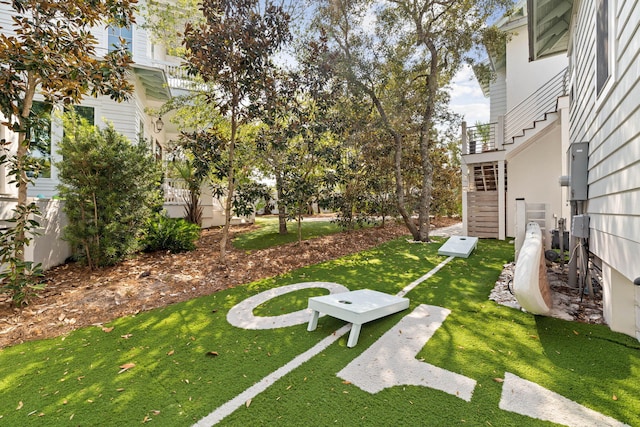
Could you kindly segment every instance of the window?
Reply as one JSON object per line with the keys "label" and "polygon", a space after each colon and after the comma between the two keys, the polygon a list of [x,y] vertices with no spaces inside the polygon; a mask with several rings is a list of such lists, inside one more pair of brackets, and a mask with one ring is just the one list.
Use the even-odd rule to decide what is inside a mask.
{"label": "window", "polygon": [[95,123],[94,112],[94,107],[82,106],[77,105],[72,107],[73,109],[80,118],[84,118],[90,125],[94,125]]}
{"label": "window", "polygon": [[597,94],[600,95],[608,80],[610,75],[610,71],[609,16],[609,0],[598,0],[597,16],[596,23],[597,28],[596,31],[596,86]]}
{"label": "window", "polygon": [[129,27],[122,27],[110,26],[108,33],[108,51],[110,52],[120,48],[120,47],[124,46],[127,51],[131,53],[132,51],[132,29]]}
{"label": "window", "polygon": [[[52,104],[38,101],[34,101],[32,106],[31,113],[28,123],[25,138],[30,142],[30,158],[35,162],[39,164],[40,170],[39,177],[51,178],[51,122]],[[27,176],[34,177],[34,171],[27,171]]]}

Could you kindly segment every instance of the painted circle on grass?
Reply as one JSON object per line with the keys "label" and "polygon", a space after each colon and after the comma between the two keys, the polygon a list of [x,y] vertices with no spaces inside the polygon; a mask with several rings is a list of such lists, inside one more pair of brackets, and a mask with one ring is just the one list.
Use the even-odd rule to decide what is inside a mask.
{"label": "painted circle on grass", "polygon": [[340,293],[349,291],[349,289],[342,285],[330,282],[304,282],[280,287],[268,290],[246,299],[234,306],[227,314],[227,321],[232,325],[240,328],[257,330],[264,329],[273,329],[297,325],[307,323],[311,317],[312,310],[306,309],[278,316],[255,316],[252,311],[261,304],[271,299],[285,294],[303,289],[314,288],[321,288],[328,289],[331,294]]}

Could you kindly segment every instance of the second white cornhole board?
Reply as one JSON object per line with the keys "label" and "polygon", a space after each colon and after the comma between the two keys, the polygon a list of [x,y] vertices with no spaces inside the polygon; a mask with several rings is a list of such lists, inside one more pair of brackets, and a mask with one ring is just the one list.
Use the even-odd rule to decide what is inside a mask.
{"label": "second white cornhole board", "polygon": [[438,251],[439,255],[468,258],[473,250],[477,247],[478,239],[477,237],[460,236],[451,236],[440,248]]}

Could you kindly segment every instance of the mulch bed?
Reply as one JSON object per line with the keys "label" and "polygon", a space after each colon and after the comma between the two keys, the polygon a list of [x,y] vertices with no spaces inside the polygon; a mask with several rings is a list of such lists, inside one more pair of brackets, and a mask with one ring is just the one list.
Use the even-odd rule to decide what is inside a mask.
{"label": "mulch bed", "polygon": [[[384,228],[376,227],[341,233],[305,241],[301,244],[294,243],[250,252],[228,248],[225,265],[218,262],[221,229],[204,229],[195,251],[178,254],[159,252],[139,255],[118,265],[93,271],[76,263],[67,264],[51,269],[46,274],[47,288],[22,309],[11,307],[7,295],[0,295],[0,348],[31,340],[55,337],[85,326],[106,323],[116,318],[190,299],[263,278],[275,276],[304,266],[329,260],[368,249],[408,233],[404,225],[388,223]],[[434,228],[451,225],[459,221],[448,218],[438,218],[431,223]],[[252,226],[236,226],[231,229],[232,235],[250,230]]]}

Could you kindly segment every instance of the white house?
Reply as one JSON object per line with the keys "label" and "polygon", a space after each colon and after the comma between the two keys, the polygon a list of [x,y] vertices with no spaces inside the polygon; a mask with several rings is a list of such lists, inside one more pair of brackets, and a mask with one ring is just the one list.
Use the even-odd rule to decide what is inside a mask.
{"label": "white house", "polygon": [[590,273],[600,273],[603,290],[604,317],[611,329],[640,338],[640,285],[640,267],[637,258],[640,253],[640,53],[640,4],[632,0],[530,0],[518,4],[518,13],[500,22],[501,27],[512,35],[505,47],[504,57],[495,55],[491,59],[497,78],[484,86],[491,97],[491,130],[489,138],[483,128],[466,128],[463,133],[464,217],[467,233],[487,237],[519,236],[520,224],[534,219],[549,231],[562,217],[571,233],[571,253],[583,254],[576,259],[590,268],[574,269],[582,285],[589,285]]}
{"label": "white house", "polygon": [[[118,103],[106,97],[85,97],[76,110],[96,126],[104,126],[108,122],[113,123],[116,130],[132,141],[143,141],[148,144],[159,162],[165,160],[167,149],[171,141],[177,139],[179,131],[170,121],[168,117],[159,117],[149,113],[158,109],[173,96],[186,93],[192,87],[180,66],[180,59],[167,55],[165,47],[154,43],[144,26],[144,15],[138,14],[134,25],[130,28],[93,28],[92,32],[98,41],[97,55],[105,54],[122,38],[126,41],[134,62],[129,78],[135,89],[130,99],[126,102]],[[61,201],[56,199],[58,178],[55,162],[61,160],[57,152],[57,147],[62,138],[62,123],[52,112],[49,133],[50,143],[31,151],[44,160],[45,167],[40,176],[28,191],[28,196],[37,201],[43,214],[40,223],[42,228],[34,243],[26,248],[26,259],[42,263],[45,269],[63,262],[71,254],[68,245],[61,238],[63,228],[66,222],[61,207]],[[167,180],[163,186],[165,193],[165,208],[171,217],[183,217],[186,193],[185,186],[174,180]],[[0,221],[10,218],[16,203],[17,190],[14,185],[10,185],[4,166],[0,166]],[[207,186],[201,199],[203,210],[203,227],[209,227],[224,224],[224,212],[220,201],[214,200]],[[6,34],[13,34],[12,10],[8,4],[0,3],[0,31]],[[18,136],[0,124],[0,139],[16,142]],[[35,108],[46,108],[42,96],[36,95]],[[145,1],[139,1],[137,6],[141,7]],[[251,220],[239,217],[236,221]]]}
{"label": "white house", "polygon": [[558,219],[568,217],[568,208],[565,193],[558,184],[558,178],[566,173],[566,151],[568,147],[568,135],[567,58],[559,55],[533,62],[529,61],[527,11],[526,2],[522,0],[515,7],[515,12],[495,24],[508,35],[505,45],[493,49],[486,63],[493,73],[493,80],[479,79],[485,95],[490,96],[490,124],[475,126],[463,125],[462,169],[463,183],[463,225],[465,234],[480,237],[504,239],[508,236],[520,238],[524,235],[524,220],[517,221],[516,204],[522,204],[528,220],[537,220],[545,234],[557,227]]}
{"label": "white house", "polygon": [[[640,60],[640,4],[633,0],[554,1],[542,0],[530,0],[532,37],[529,45],[533,60],[558,51],[569,57],[570,89],[569,139],[572,145],[582,144],[587,149],[588,159],[584,174],[586,198],[576,205],[576,213],[588,215],[587,242],[593,264],[602,269],[604,316],[611,329],[634,336],[640,340],[640,286],[634,285],[634,281],[640,285],[640,264],[637,259],[640,254]],[[550,51],[541,40],[550,37],[565,40]],[[554,8],[561,2],[567,10],[559,20]],[[555,28],[548,26],[551,21],[557,22]]]}
{"label": "white house", "polygon": [[[150,42],[146,32],[141,26],[143,17],[137,16],[137,24],[129,28],[94,28],[92,32],[98,41],[97,54],[101,55],[112,49],[114,44],[119,44],[119,37],[125,39],[133,57],[134,64],[129,77],[135,88],[133,95],[129,101],[118,103],[106,97],[94,98],[88,95],[77,108],[78,112],[97,126],[104,126],[107,121],[113,123],[116,129],[132,141],[143,140],[150,144],[157,157],[161,159],[166,136],[164,131],[159,131],[156,125],[158,118],[149,115],[146,109],[159,107],[170,98],[171,94],[169,90],[164,66],[158,66],[155,61],[157,47]],[[62,138],[62,123],[52,112],[49,131],[50,143],[31,151],[42,159],[45,166],[35,184],[28,191],[28,196],[37,199],[43,214],[41,236],[37,237],[35,244],[27,247],[26,258],[38,262],[42,262],[45,268],[63,262],[70,254],[68,246],[60,238],[65,221],[60,208],[60,201],[56,200],[56,187],[59,183],[54,163],[61,160],[57,152],[57,146]],[[9,184],[4,167],[0,167],[0,213],[5,219],[11,216],[11,210],[15,205],[16,187]],[[6,34],[12,34],[14,30],[12,18],[14,12],[7,4],[1,3],[0,8],[0,31]],[[0,126],[0,138],[9,141],[17,141],[17,136],[4,126]],[[36,95],[35,108],[45,108],[42,96]]]}

